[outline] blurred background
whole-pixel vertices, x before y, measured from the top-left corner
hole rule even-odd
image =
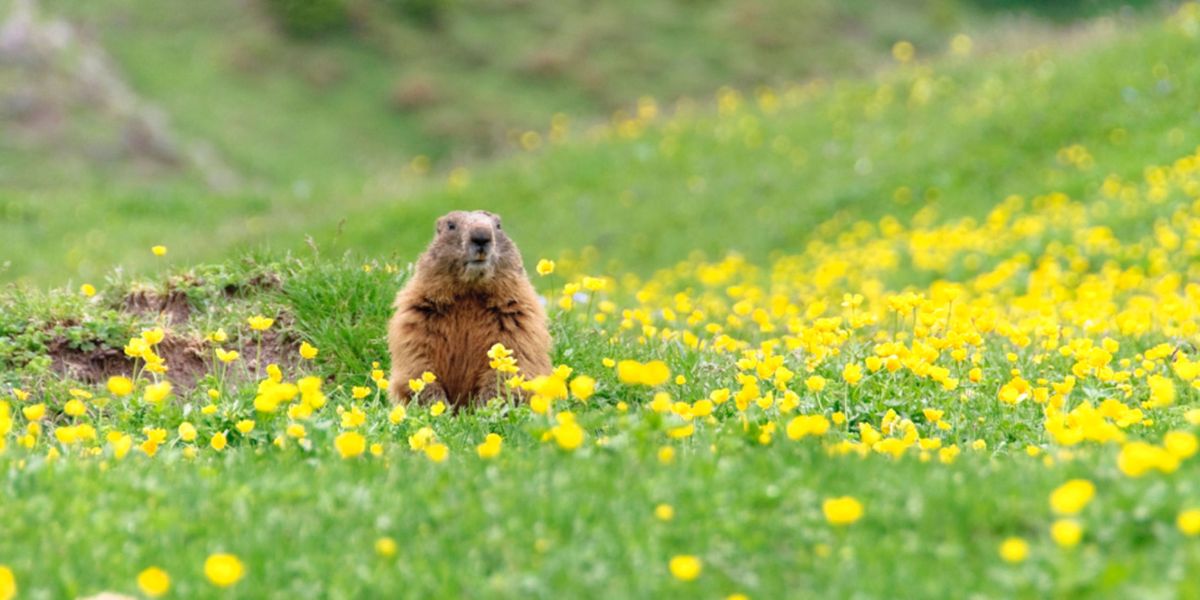
[[[762,254],[803,244],[815,227],[829,219],[911,213],[932,200],[955,215],[995,205],[1009,193],[1084,192],[1110,172],[1135,175],[1151,160],[1167,161],[1195,146],[1200,95],[1194,95],[1196,41],[1175,3],[1090,0],[610,0],[215,0],[188,3],[139,0],[0,0],[0,280],[59,285],[101,280],[115,268],[137,272],[162,264],[228,259],[251,249],[364,253],[407,261],[428,241],[433,217],[452,208],[492,208],[504,216],[530,260],[583,250],[646,269],[662,267],[694,250]],[[1075,160],[1062,150],[1085,147],[1089,161]],[[150,254],[156,243],[169,247],[166,258]]]

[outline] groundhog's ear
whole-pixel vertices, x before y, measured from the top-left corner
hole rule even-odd
[[[501,225],[501,220],[500,216],[496,214],[489,211],[484,210],[480,210],[479,212],[491,218],[495,223],[498,229]]]

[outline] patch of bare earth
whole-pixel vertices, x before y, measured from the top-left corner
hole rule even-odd
[[[194,388],[199,380],[215,368],[214,346],[202,338],[180,334],[176,331],[190,320],[192,309],[185,291],[173,290],[162,293],[150,290],[135,290],[125,297],[121,305],[122,310],[162,325],[165,332],[164,339],[155,348],[156,353],[163,358],[167,367],[166,378],[182,391]],[[123,347],[112,347],[96,340],[92,349],[85,351],[61,336],[47,344],[52,370],[65,377],[85,383],[100,384],[115,375],[132,376],[140,365],[138,361],[126,355]],[[225,370],[226,382],[265,378],[266,366],[273,363],[285,367],[293,367],[297,361],[299,342],[284,332],[290,321],[290,315],[279,315],[272,330],[234,340],[222,345],[225,349],[239,351],[240,359]],[[278,277],[264,276],[263,280],[255,280],[225,290],[227,295],[236,295],[249,288],[262,288],[278,285]]]

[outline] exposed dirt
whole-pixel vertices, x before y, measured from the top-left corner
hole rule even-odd
[[[165,377],[181,391],[191,390],[208,373],[218,370],[213,344],[205,340],[200,333],[185,327],[194,316],[199,316],[189,300],[187,290],[204,284],[193,277],[169,281],[164,291],[147,288],[133,289],[121,300],[117,308],[123,312],[138,317],[137,321],[156,324],[164,329],[165,337],[154,349],[164,359],[168,369]],[[227,350],[237,350],[240,359],[223,369],[227,382],[255,380],[265,377],[266,365],[274,363],[290,371],[299,360],[299,341],[289,334],[293,319],[288,313],[277,314],[275,326],[261,334],[235,326],[230,332],[231,338],[220,346]],[[124,348],[99,339],[80,341],[58,334],[51,334],[55,336],[47,345],[52,370],[66,378],[89,384],[102,384],[110,377],[117,375],[132,376],[138,362],[125,355]],[[221,291],[229,299],[251,296],[264,290],[278,289],[283,281],[277,273],[265,271],[246,280],[226,285]],[[57,327],[46,331],[63,331],[59,327],[72,327],[78,323],[59,323]]]
[[[123,348],[97,344],[94,349],[84,350],[71,346],[66,338],[58,338],[48,343],[48,354],[51,360],[51,368],[62,376],[88,384],[103,384],[109,377],[119,375],[132,376],[137,363],[125,355]],[[233,382],[265,378],[266,365],[274,363],[290,371],[298,361],[298,341],[275,329],[263,333],[261,345],[254,336],[224,345],[225,349],[238,350],[241,358],[226,370],[227,381]],[[194,388],[200,379],[215,368],[214,351],[212,345],[202,339],[185,337],[168,330],[163,340],[154,350],[164,359],[168,369],[165,377],[182,392]]]
[[[124,300],[123,305],[125,312],[138,315],[157,314],[165,315],[169,324],[180,325],[186,323],[190,316],[191,309],[186,292],[175,290],[162,294],[147,290],[139,290],[130,293]]]
[[[114,348],[101,345],[89,351],[71,347],[65,339],[55,339],[48,344],[52,369],[69,378],[92,384],[104,383],[109,377],[119,375],[132,376],[136,362],[124,354],[123,348]],[[207,372],[206,353],[203,341],[185,338],[168,332],[155,351],[163,357],[168,368],[166,375],[173,385],[189,390],[200,377]]]

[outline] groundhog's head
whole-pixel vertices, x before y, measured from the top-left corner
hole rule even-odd
[[[522,270],[520,255],[515,245],[503,231],[500,218],[495,214],[485,211],[454,211],[438,219],[434,238],[424,256],[422,267],[447,275],[464,282],[483,282],[491,279],[499,272],[511,272]]]

